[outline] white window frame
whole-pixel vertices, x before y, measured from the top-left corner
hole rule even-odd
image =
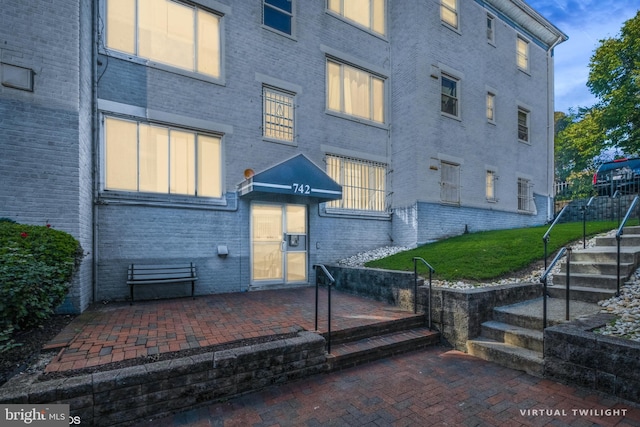
[[[491,169],[487,169],[485,179],[485,192],[486,198],[488,202],[494,203],[498,201],[497,196],[497,183],[498,177],[496,171]]]
[[[102,188],[103,194],[126,194],[145,195],[153,197],[161,196],[163,201],[169,196],[177,201],[204,199],[220,200],[223,196],[224,188],[222,172],[223,168],[222,152],[223,136],[212,132],[202,132],[191,129],[159,124],[141,119],[124,118],[116,115],[104,114],[102,118],[103,143],[101,148],[102,158],[101,166],[102,170]],[[140,167],[141,162],[140,149],[140,125],[167,131],[168,138],[167,143],[167,186],[166,191],[141,190],[140,185],[141,180]],[[109,162],[114,160],[121,165],[120,152],[114,153],[115,158],[109,158],[107,120],[113,120],[131,124],[136,126],[136,140],[134,149],[136,153],[135,166],[135,171],[129,171],[135,173],[135,184],[131,183],[129,188],[110,187],[109,180]],[[188,179],[193,179],[194,185],[193,194],[172,190],[172,180],[171,173],[172,169],[171,132],[194,135],[193,169],[189,171]],[[214,194],[202,195],[200,190],[203,184],[201,180],[202,175],[211,169],[206,164],[201,171],[198,166],[201,162],[198,137],[203,137],[217,140],[216,154],[218,162],[214,185],[218,184]]]
[[[337,209],[347,211],[364,211],[378,213],[388,213],[386,198],[387,184],[386,179],[388,166],[383,163],[332,154],[326,154],[327,174],[342,186],[342,199],[329,202],[326,205],[328,209]]]
[[[102,12],[105,19],[105,29],[103,35],[103,40],[99,48],[102,53],[122,59],[143,64],[150,67],[166,70],[191,77],[216,83],[222,83],[224,79],[224,15],[231,10],[226,6],[216,3],[214,4],[222,10],[216,11],[177,0],[162,0],[168,3],[194,9],[194,14],[193,28],[194,32],[194,41],[193,64],[189,67],[184,67],[166,62],[161,59],[142,55],[140,51],[140,45],[138,17],[139,11],[138,0],[131,0],[134,8],[134,28],[131,28],[134,46],[132,50],[125,50],[109,45],[109,27],[108,4],[109,0],[102,0]],[[217,54],[213,65],[214,71],[210,73],[199,70],[198,39],[198,13],[203,13],[217,20]]]
[[[517,112],[517,133],[518,141],[527,144],[531,144],[531,114],[529,110],[523,107],[518,107]],[[521,116],[524,116],[525,120],[523,124],[521,124]]]
[[[351,3],[355,3],[355,0],[327,0],[326,6],[328,11],[338,16],[348,22],[366,30],[376,35],[382,36],[386,36],[387,30],[387,0],[360,0],[368,3],[369,12],[368,23],[360,22],[349,15],[349,11],[345,9],[345,2]],[[381,19],[383,20],[382,29],[378,28],[375,24],[375,12],[382,6]]]
[[[295,33],[295,0],[288,0],[291,4],[291,12],[281,9],[277,5],[269,3],[268,0],[263,0],[263,6],[262,25],[266,28],[289,37],[294,37]],[[270,25],[265,22],[265,10],[270,9],[281,15],[289,17],[290,21],[290,32],[283,31],[275,27]]]
[[[440,78],[441,84],[440,109],[442,114],[449,117],[453,117],[459,119],[461,116],[460,105],[461,107],[460,98],[460,79],[451,75],[447,73],[441,73]],[[445,80],[452,81],[455,85],[454,90],[455,94],[446,94],[444,90],[445,88],[444,84]],[[447,101],[451,101],[455,111],[452,113],[445,111],[445,105],[447,104],[445,101],[445,96]]]
[[[440,198],[443,203],[460,205],[460,164],[440,160],[440,171],[441,169],[440,179],[441,193]]]
[[[445,25],[459,32],[460,27],[459,6],[459,0],[440,0],[440,12],[441,22]],[[450,20],[449,16],[454,18]]]
[[[486,95],[486,113],[487,121],[492,124],[496,124],[496,96],[494,92],[488,91]]]
[[[486,18],[487,32],[487,40],[489,44],[494,45],[495,45],[495,30],[496,20],[494,16],[488,13],[487,14]]]
[[[295,115],[296,111],[295,98],[295,93],[283,90],[267,85],[263,85],[263,90],[262,94],[263,102],[263,138],[270,140],[281,141],[292,144],[295,142]],[[278,111],[282,108],[282,112]]]
[[[327,110],[360,120],[364,120],[378,124],[386,124],[386,113],[387,83],[386,78],[360,67],[353,66],[332,58],[327,58],[326,65],[326,106]],[[369,100],[368,117],[356,114],[353,110],[347,106],[347,99],[345,87],[345,71],[367,74],[368,82],[368,94]],[[376,86],[376,82],[382,83],[380,94],[382,98],[379,108],[381,117],[377,117],[377,111],[375,103]],[[332,66],[339,66],[339,78],[332,82],[329,68]],[[337,89],[339,99],[335,99],[331,96]],[[339,86],[335,88],[331,84]]]
[[[534,207],[532,187],[533,187],[530,180],[522,177],[518,177],[517,182],[517,196],[518,202],[517,209],[519,212],[530,213],[534,211],[533,207]]]
[[[519,69],[524,72],[529,73],[530,69],[530,44],[528,40],[517,34],[516,41],[516,63]]]

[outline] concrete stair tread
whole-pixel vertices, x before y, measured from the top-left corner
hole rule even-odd
[[[482,323],[484,324],[481,324],[485,327],[500,331],[513,333],[529,337],[533,339],[543,339],[543,332],[539,330],[530,329],[502,322],[493,320]]]
[[[543,316],[543,297],[525,301],[507,306],[497,307],[494,310],[494,319],[502,322],[511,324],[526,328],[538,330],[542,330]],[[547,326],[566,322],[566,303],[564,297],[559,298],[547,298]],[[570,302],[570,318],[574,319],[581,316],[593,314],[598,312],[600,308],[596,303],[572,300]]]
[[[543,353],[535,351],[506,343],[500,342],[483,337],[479,337],[468,341],[471,343],[490,348],[497,349],[506,353],[513,354],[528,360],[541,363],[543,362]]]
[[[381,335],[364,338],[356,341],[346,342],[335,345],[332,344],[331,352],[328,356],[329,370],[335,370],[358,365],[393,355],[402,353],[414,350],[438,343],[440,339],[440,333],[434,330],[430,330],[426,327],[420,327]]]
[[[617,253],[617,246],[612,246],[604,245],[602,246],[594,246],[589,248],[583,249],[580,248],[572,250],[573,254],[580,253]],[[621,252],[630,253],[636,253],[640,252],[640,246],[631,246],[627,245],[620,248]]]
[[[479,358],[496,363],[509,368],[524,371],[533,376],[542,377],[544,370],[544,361],[542,353],[524,348],[482,337],[467,341],[468,353]]]
[[[604,288],[584,286],[576,286],[570,285],[570,292],[573,291],[591,292],[600,293],[615,294],[616,289]],[[565,286],[555,285],[547,288],[549,290],[557,290],[565,292]]]

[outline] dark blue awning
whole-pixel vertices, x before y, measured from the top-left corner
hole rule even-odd
[[[302,153],[292,158],[256,174],[238,185],[239,196],[253,198],[265,194],[280,194],[302,198],[308,198],[319,203],[342,198],[342,187],[332,179],[320,168]]]

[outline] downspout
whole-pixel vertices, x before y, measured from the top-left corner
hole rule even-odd
[[[98,2],[93,1],[92,4],[92,16],[93,24],[92,33],[93,39],[91,64],[92,76],[92,157],[92,248],[93,252],[92,263],[92,302],[97,302],[98,264],[98,223],[97,219],[98,215],[97,203],[98,189],[98,161],[97,156],[99,144],[99,122],[97,104],[97,71],[98,51],[97,47],[99,39],[98,27]]]
[[[547,115],[548,119],[547,130],[548,135],[547,152],[548,163],[547,172],[547,190],[548,194],[547,211],[547,221],[552,221],[554,214],[554,208],[553,203],[554,197],[553,193],[554,187],[555,172],[554,151],[555,136],[554,115],[554,70],[551,65],[553,50],[557,45],[563,41],[563,36],[559,36],[557,40],[550,46],[547,52]]]

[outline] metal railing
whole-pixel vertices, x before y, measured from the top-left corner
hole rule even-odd
[[[428,326],[429,330],[432,330],[432,322],[431,318],[432,304],[432,275],[435,271],[435,269],[421,257],[413,257],[414,267],[414,314],[418,313],[417,312],[417,290],[418,276],[417,269],[418,261],[421,261],[429,270],[429,280],[428,303]]]
[[[547,269],[547,250],[548,242],[550,238],[550,233],[555,225],[557,224],[567,209],[569,205],[566,205],[560,212],[556,217],[554,221],[548,229],[547,231],[542,238],[542,239],[544,243],[544,265],[546,271]]]
[[[639,196],[635,196],[627,211],[625,216],[619,225],[618,229],[616,233],[617,249],[617,287],[616,296],[620,296],[620,277],[621,255],[621,241],[624,227],[632,212],[638,202]]]
[[[586,249],[586,220],[587,212],[596,196],[592,196],[589,200],[588,203],[584,205],[580,208],[582,212],[583,232],[583,249]]]
[[[547,288],[548,276],[555,265],[565,254],[567,254],[566,271],[566,296],[565,294],[566,302],[566,312],[565,317],[567,321],[570,319],[570,269],[571,253],[572,249],[569,247],[562,247],[559,251],[549,266],[545,271],[541,277],[540,280],[543,285],[543,329],[547,328]]]
[[[315,301],[315,330],[318,331],[318,311],[319,289],[320,276],[318,273],[319,269],[329,281],[327,286],[328,290],[327,330],[327,352],[331,354],[331,287],[335,284],[335,280],[324,265],[321,264],[317,264],[312,266],[316,271],[316,278]]]

